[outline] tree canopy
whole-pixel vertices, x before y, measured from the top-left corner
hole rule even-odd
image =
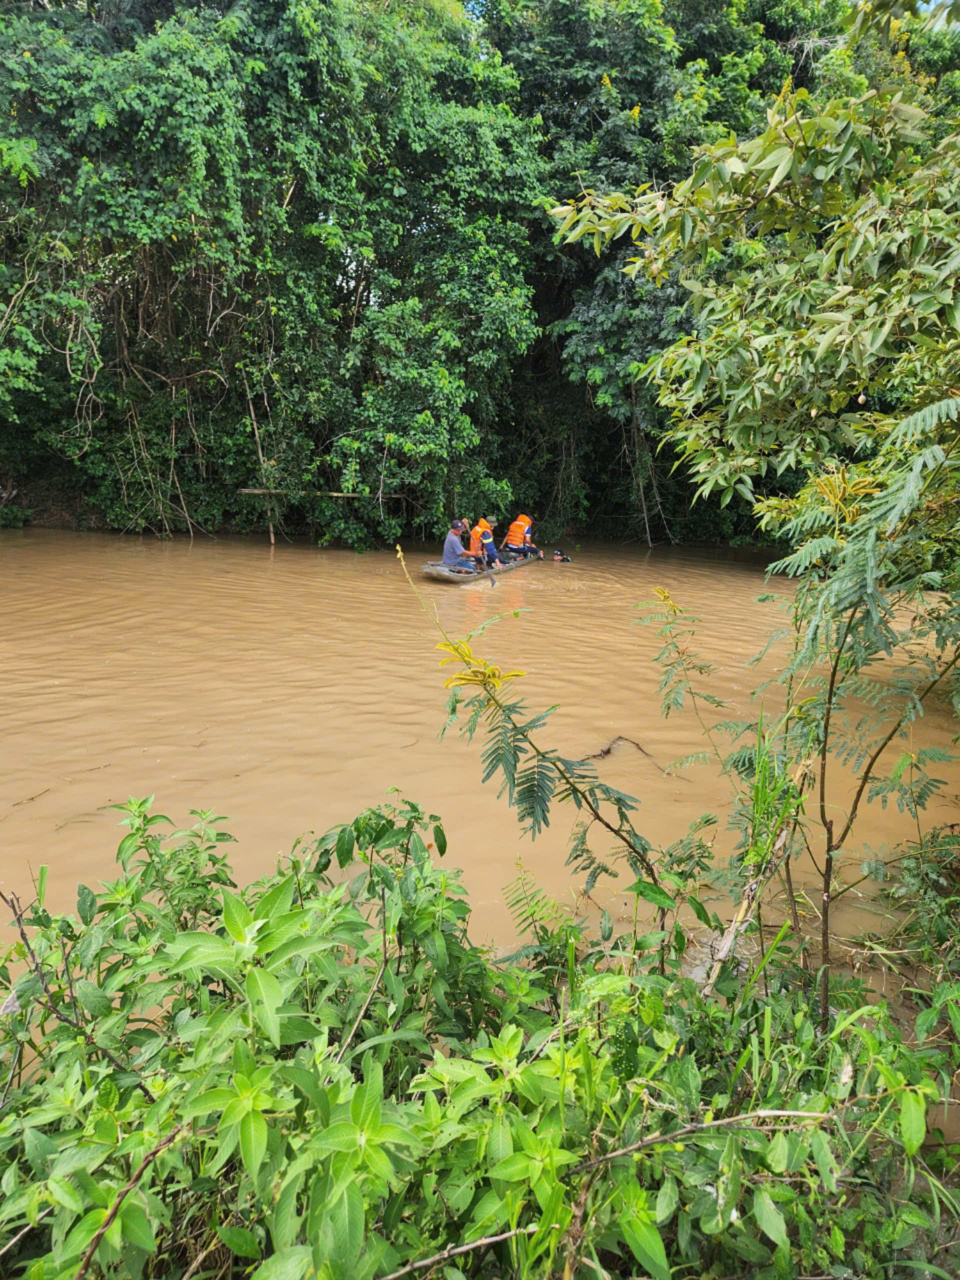
[[[290,528],[357,545],[406,533],[436,534],[450,514],[521,505],[552,527],[632,534],[646,540],[750,536],[750,495],[779,492],[769,472],[795,488],[804,450],[818,450],[833,392],[793,415],[797,441],[756,472],[734,463],[740,485],[701,484],[707,502],[690,511],[687,481],[672,465],[694,447],[670,429],[676,405],[637,374],[650,359],[671,387],[685,370],[716,369],[728,383],[746,370],[738,356],[716,357],[717,344],[790,308],[792,293],[761,285],[746,319],[736,309],[768,262],[789,263],[801,216],[807,243],[828,235],[840,202],[871,197],[857,182],[899,184],[905,166],[946,139],[960,89],[960,49],[953,34],[909,20],[852,38],[840,0],[709,5],[693,0],[484,0],[483,4],[260,0],[227,10],[204,3],[45,3],[9,9],[0,20],[0,236],[0,522],[49,509],[120,529]],[[668,220],[680,242],[709,246],[726,272],[697,297],[706,348],[685,339],[688,292],[669,265],[674,251],[661,236],[662,275],[631,271],[622,239],[601,259],[560,246],[546,208],[573,192],[604,198],[645,185],[679,190],[693,155],[749,157],[776,126],[785,135],[763,153],[765,181],[813,131],[835,128],[821,104],[833,98],[853,134],[831,152],[835,183],[808,172],[809,197],[788,226],[789,199],[730,241],[703,225],[695,192],[715,193],[699,160],[684,221]],[[917,137],[872,133],[889,85]],[[889,151],[889,171],[847,164],[859,137]],[[808,378],[822,332],[782,377],[784,392]],[[786,414],[782,396],[754,407],[769,434]],[[750,366],[736,406],[766,383]],[[807,263],[813,308],[827,288]]]
[[[415,518],[435,522],[456,490],[494,499],[501,493],[479,439],[494,419],[513,363],[534,336],[518,211],[533,217],[539,174],[532,124],[511,110],[517,82],[458,8],[425,4],[346,6],[335,0],[300,0],[225,11],[203,4],[156,14],[146,6],[115,21],[109,8],[92,13],[69,7],[7,15],[2,27],[5,139],[3,278],[6,336],[2,390],[6,467],[47,449],[70,461],[84,494],[112,525],[164,529],[290,517],[353,540],[369,527],[389,536]],[[315,496],[327,489],[356,496],[352,505]],[[271,491],[244,498],[242,488]]]

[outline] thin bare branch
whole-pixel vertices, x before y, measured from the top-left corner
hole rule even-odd
[[[755,1121],[762,1120],[797,1119],[820,1123],[834,1118],[828,1113],[818,1113],[788,1110],[768,1110],[764,1109],[707,1122],[697,1122],[670,1132],[658,1132],[637,1142],[574,1166],[563,1175],[565,1180],[591,1168],[663,1143],[671,1143],[692,1135],[718,1128],[750,1124]]]
[[[388,1274],[382,1280],[396,1280],[419,1271],[434,1267],[452,1258],[500,1243],[518,1236],[534,1234],[541,1229],[539,1225],[533,1225],[486,1237],[469,1244],[449,1247],[441,1252],[430,1257],[411,1263],[400,1269]]]

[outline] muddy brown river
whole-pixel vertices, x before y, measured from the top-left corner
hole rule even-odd
[[[233,860],[240,881],[266,872],[300,833],[323,830],[387,799],[392,787],[442,815],[449,838],[448,862],[463,869],[474,911],[474,937],[507,946],[515,935],[502,895],[520,859],[549,893],[570,902],[575,887],[563,862],[573,811],[555,809],[551,829],[534,843],[524,838],[493,784],[481,786],[479,748],[451,736],[439,742],[445,699],[435,633],[391,552],[356,554],[242,538],[163,542],[147,538],[25,530],[0,533],[2,717],[0,750],[0,879],[7,888],[28,890],[31,870],[48,863],[51,906],[72,910],[76,884],[111,877],[119,835],[110,804],[154,792],[157,806],[181,823],[191,807],[228,815]],[[729,702],[725,715],[756,715],[750,692],[779,660],[775,647],[757,668],[745,665],[779,622],[774,607],[756,600],[765,590],[782,597],[792,589],[784,579],[765,587],[763,558],[745,552],[585,546],[575,551],[573,564],[545,562],[506,576],[496,585],[419,584],[451,633],[460,636],[496,613],[509,614],[475,643],[478,653],[529,673],[521,688],[533,707],[559,706],[544,739],[573,758],[600,751],[619,735],[637,741],[650,755],[619,746],[599,765],[603,779],[641,798],[637,827],[657,844],[677,838],[704,809],[724,813],[729,786],[712,766],[698,766],[681,777],[665,777],[660,767],[703,746],[699,724],[688,711],[663,719],[658,710],[655,630],[635,625],[638,604],[660,586],[701,619],[698,648],[717,668],[710,688]],[[900,817],[871,806],[859,821],[857,851],[881,856],[908,827]],[[834,925],[847,936],[880,923],[868,883],[839,903]],[[944,709],[935,706],[915,730],[923,742],[949,747],[956,726]],[[626,910],[626,876],[597,890],[597,901],[615,912]],[[793,872],[799,887],[815,885],[813,869],[801,861]],[[949,793],[960,788],[960,769],[948,764]],[[427,554],[416,548],[408,556],[413,575]]]

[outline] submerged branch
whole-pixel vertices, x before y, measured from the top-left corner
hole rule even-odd
[[[665,768],[654,758],[650,752],[634,739],[621,735],[617,735],[607,745],[599,751],[582,757],[583,760],[605,759],[611,755],[615,747],[621,743],[634,746],[637,750],[654,764],[665,777],[671,776]],[[689,783],[690,779],[682,778],[680,779]]]

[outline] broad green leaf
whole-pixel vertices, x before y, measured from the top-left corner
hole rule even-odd
[[[374,1060],[372,1055],[365,1055],[363,1062],[364,1080],[354,1093],[350,1106],[351,1118],[359,1128],[369,1131],[376,1129],[380,1122],[382,1107],[383,1085],[383,1071],[379,1063]]]
[[[62,1259],[78,1256],[86,1249],[106,1218],[108,1210],[101,1208],[91,1209],[72,1229],[67,1237],[62,1248],[61,1255]]]
[[[27,1124],[23,1131],[24,1151],[31,1168],[36,1173],[42,1173],[52,1157],[56,1156],[58,1152],[58,1146],[48,1135],[34,1125],[37,1121],[36,1112],[31,1117],[32,1123]]]
[[[656,906],[666,910],[672,909],[675,905],[675,901],[660,887],[642,879],[638,879],[627,888],[626,892],[632,893]]]
[[[78,888],[77,905],[78,915],[84,926],[90,926],[96,914],[97,902],[96,894],[85,885],[81,884]]]
[[[302,1173],[288,1178],[277,1197],[273,1212],[268,1221],[274,1249],[281,1250],[292,1244],[296,1239],[300,1220],[297,1210],[297,1199],[303,1178]]]
[[[501,1161],[490,1170],[489,1177],[496,1179],[501,1179],[507,1181],[516,1181],[525,1179],[530,1177],[533,1166],[533,1162],[530,1157],[521,1153],[514,1153]]]
[[[223,1109],[220,1126],[222,1131],[238,1125],[253,1107],[252,1095],[245,1093],[241,1095],[234,1095],[231,1100]]]
[[[289,954],[289,943],[295,943],[298,948],[310,940],[311,933],[316,931],[317,919],[315,913],[310,910],[295,909],[260,922],[260,930],[257,935],[256,952],[258,956],[269,956],[281,950]],[[330,945],[335,941],[321,934],[320,939]],[[299,954],[296,948],[291,954]]]
[[[508,1215],[507,1205],[495,1191],[489,1190],[479,1201],[474,1208],[472,1216],[472,1226],[471,1230],[480,1235],[500,1229],[507,1221]]]
[[[696,1108],[700,1103],[702,1085],[701,1076],[694,1059],[690,1054],[686,1054],[676,1062],[675,1077],[678,1087],[682,1090],[684,1102],[692,1109]]]
[[[363,1241],[365,1222],[365,1214],[363,1198],[356,1181],[351,1181],[343,1194],[330,1210],[330,1216],[336,1253],[341,1263],[349,1270],[359,1257]]]
[[[753,1211],[756,1222],[762,1231],[777,1245],[785,1244],[788,1238],[784,1219],[780,1211],[773,1202],[765,1188],[759,1187],[754,1191]]]
[[[937,1280],[957,1280],[956,1272],[950,1273],[928,1261],[923,1261],[911,1259],[898,1259],[898,1266],[916,1271],[920,1276],[933,1277]]]
[[[846,1238],[844,1233],[838,1225],[835,1223],[831,1226],[828,1244],[836,1258],[842,1261],[845,1255],[846,1249]]]
[[[767,188],[766,194],[769,195],[777,188],[790,169],[795,159],[792,152],[782,158]]]
[[[183,1119],[192,1119],[199,1116],[220,1112],[237,1097],[233,1089],[223,1088],[206,1091],[183,1108]]]
[[[278,980],[271,974],[262,969],[254,967],[248,971],[245,982],[245,989],[255,1018],[269,1037],[275,1047],[280,1048],[280,1019],[278,1010],[282,1002],[282,992]]]
[[[836,1177],[837,1165],[826,1135],[822,1130],[815,1130],[810,1137],[810,1148],[818,1168],[825,1189],[831,1193],[835,1193],[837,1189]]]
[[[349,1062],[360,1053],[383,1043],[393,1044],[402,1041],[408,1042],[421,1046],[426,1053],[430,1047],[428,1041],[422,1032],[406,1030],[401,1030],[396,1032],[389,1032],[363,1040],[349,1051],[344,1061]]]
[[[106,1077],[99,1085],[97,1091],[97,1101],[100,1107],[108,1111],[115,1111],[119,1104],[120,1096],[116,1085],[112,1079]]]
[[[144,1252],[151,1253],[156,1252],[156,1241],[152,1225],[142,1205],[128,1198],[124,1203],[120,1212],[123,1240]]]
[[[262,1252],[258,1238],[253,1232],[248,1229],[231,1225],[223,1225],[216,1228],[217,1233],[226,1246],[237,1256],[249,1259],[258,1259]]]
[[[924,1096],[914,1091],[906,1091],[902,1096],[900,1112],[900,1125],[904,1148],[910,1156],[918,1151],[926,1136],[926,1106]]]
[[[92,1017],[98,1018],[109,1014],[113,1008],[112,999],[95,984],[85,979],[78,979],[75,984],[76,995],[81,1005]]]
[[[103,1239],[108,1246],[119,1252],[123,1249],[123,1222],[122,1215],[118,1215],[106,1229]]]
[[[671,1273],[662,1239],[655,1225],[632,1213],[625,1213],[620,1222],[620,1228],[626,1242],[640,1265],[647,1270],[654,1280],[671,1280]]]
[[[781,1174],[786,1170],[789,1156],[789,1150],[786,1136],[782,1131],[778,1131],[769,1143],[765,1156],[765,1163],[770,1171],[777,1174]]]
[[[316,1072],[304,1067],[293,1064],[287,1064],[279,1068],[279,1074],[291,1084],[316,1108],[322,1107],[326,1101],[326,1093]]]
[[[315,953],[334,950],[340,945],[335,939],[323,936],[309,936],[299,933],[294,937],[290,938],[274,949],[272,940],[269,934],[263,936],[257,949],[259,955],[264,956],[265,967],[272,971],[279,970],[291,957],[304,958]]]
[[[140,847],[141,838],[139,833],[131,832],[122,838],[118,846],[116,857],[118,862],[123,863],[124,859],[131,853]]]
[[[267,1141],[267,1125],[261,1113],[255,1110],[249,1110],[240,1121],[239,1130],[241,1154],[245,1168],[255,1183],[265,1152]]]
[[[355,1125],[345,1122],[338,1122],[322,1130],[315,1139],[315,1146],[322,1151],[356,1151],[360,1144],[360,1132]]]
[[[679,1192],[676,1180],[672,1175],[668,1175],[662,1184],[657,1195],[656,1208],[656,1220],[658,1224],[664,1224],[671,1220],[677,1208],[679,1201]]]
[[[727,1239],[737,1255],[749,1262],[762,1264],[770,1261],[771,1255],[769,1246],[763,1243],[754,1236],[743,1234],[732,1236],[728,1234]],[[744,1274],[755,1274],[752,1271]]]
[[[487,1146],[487,1163],[491,1168],[504,1161],[513,1154],[514,1148],[513,1138],[510,1126],[503,1115],[495,1114],[490,1125]]]
[[[223,922],[227,931],[234,940],[241,943],[247,941],[248,931],[253,921],[252,915],[241,899],[223,888]]]
[[[51,1176],[47,1181],[48,1190],[56,1203],[76,1213],[82,1213],[84,1205],[80,1196],[72,1184],[63,1177]]]
[[[353,828],[349,825],[342,828],[337,837],[335,851],[338,864],[342,869],[353,861],[355,846],[355,840]]]
[[[235,969],[236,958],[233,945],[224,938],[206,934],[191,934],[177,939],[177,944],[181,943],[184,937],[196,940],[181,950],[174,945],[167,949],[171,956],[170,968],[172,972],[180,972],[191,969],[212,970],[231,972]]]
[[[791,147],[788,145],[782,145],[775,148],[770,151],[758,161],[756,166],[758,170],[763,171],[770,168],[779,168],[785,161],[789,162],[793,154]]]
[[[264,1262],[253,1274],[250,1280],[304,1280],[313,1269],[313,1258],[312,1249],[307,1246],[292,1246],[283,1249]]]
[[[286,877],[259,900],[254,909],[253,916],[254,920],[271,919],[289,912],[296,890],[296,879],[291,875]]]

